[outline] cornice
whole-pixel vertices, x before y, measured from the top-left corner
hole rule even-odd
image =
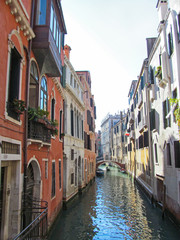
[[[58,78],[56,77],[54,78],[52,78],[52,79],[55,84],[57,88],[57,89],[61,95],[64,101],[65,98],[64,93],[64,91],[60,83]]]
[[[78,76],[71,63],[68,59],[66,55],[64,53],[64,61],[65,63],[69,68],[73,74],[76,80],[77,82],[78,80],[78,83],[81,87],[83,91],[83,86]]]
[[[16,22],[19,23],[21,31],[23,32],[24,36],[26,36],[27,40],[30,40],[35,37],[35,35],[32,28],[31,28],[28,20],[28,16],[22,4],[22,2],[20,5],[19,1],[15,0],[5,0],[5,3],[10,6],[9,7],[12,15],[14,15]]]

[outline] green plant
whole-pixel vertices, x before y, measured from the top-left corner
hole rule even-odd
[[[180,125],[180,109],[179,105],[180,99],[174,98],[170,98],[169,100],[171,105],[176,105],[174,112],[174,114],[176,121],[178,124],[179,127]]]
[[[25,110],[26,109],[25,106],[25,102],[23,100],[15,99],[14,98],[12,105],[13,103],[13,108],[15,111],[16,112],[20,114],[22,114]]]
[[[155,77],[156,77],[160,80],[158,81],[162,80],[162,70],[161,66],[158,66],[156,69],[155,73]]]
[[[58,121],[55,119],[54,121],[50,121],[50,124],[55,127],[58,126]]]
[[[37,110],[36,108],[33,108],[29,107],[28,110],[28,114],[29,120],[33,120],[34,119],[35,121],[36,117],[38,119],[43,119],[47,120],[47,118],[49,114],[50,113],[46,111],[42,109],[41,110],[38,106]]]

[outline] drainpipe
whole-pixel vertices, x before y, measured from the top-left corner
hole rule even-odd
[[[23,197],[23,208],[24,210],[26,206],[25,201],[26,203],[26,197],[27,179],[27,147],[28,129],[28,115],[29,97],[29,92],[30,74],[30,57],[32,46],[32,38],[28,43],[28,50],[25,46],[24,48],[26,52],[27,67],[26,70],[26,81],[25,96],[26,102],[25,119],[25,123],[24,142],[24,178]],[[31,17],[30,24],[31,28],[33,28],[34,14],[34,12],[35,0],[32,0],[31,13]],[[26,226],[25,215],[24,213],[23,216],[23,228]]]

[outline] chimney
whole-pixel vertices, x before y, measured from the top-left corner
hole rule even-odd
[[[66,56],[68,59],[69,61],[70,59],[70,53],[71,49],[69,45],[68,47],[67,43],[64,47],[64,51]]]
[[[158,12],[159,22],[163,22],[161,21],[165,20],[165,16],[168,10],[168,1],[166,0],[158,0],[157,6],[156,7]]]

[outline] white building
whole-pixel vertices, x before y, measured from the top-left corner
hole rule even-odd
[[[65,135],[64,138],[64,161],[63,165],[64,169],[63,176],[63,198],[65,202],[72,198],[76,193],[77,195],[78,190],[82,188],[84,179],[84,132],[83,127],[84,111],[85,109],[83,99],[83,92],[84,92],[82,84],[79,79],[74,69],[69,60],[70,47],[66,45],[65,47],[64,66],[64,72],[65,70],[64,79],[64,85],[65,83],[64,90],[65,95],[64,110],[65,114],[64,125],[65,123],[64,130]]]
[[[149,57],[149,81],[152,85],[149,89],[150,95],[150,123],[152,142],[151,144],[152,148],[153,159],[154,165],[154,197],[159,202],[172,214],[180,221],[180,149],[178,127],[174,115],[175,105],[174,107],[170,105],[169,98],[180,98],[180,70],[179,66],[180,62],[180,1],[176,0],[174,1],[169,1],[169,8],[167,1],[158,1],[157,7],[159,18],[158,34],[159,34]]]
[[[104,160],[112,160],[112,148],[111,150],[112,136],[113,138],[111,129],[120,119],[120,115],[114,115],[107,114],[107,115],[103,120],[101,124],[101,141],[103,156]]]

